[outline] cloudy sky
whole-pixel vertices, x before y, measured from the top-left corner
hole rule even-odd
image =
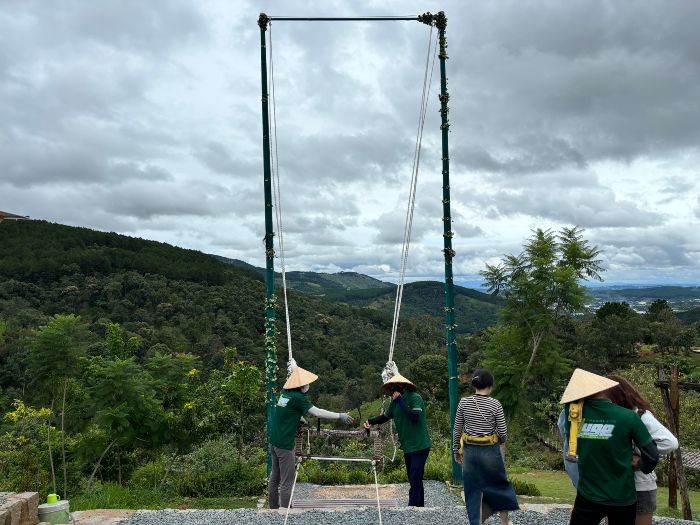
[[[0,210],[58,222],[149,238],[264,265],[264,215],[261,135],[259,14],[312,16],[411,15],[444,9],[448,15],[451,183],[456,276],[462,282],[478,281],[478,272],[507,253],[517,253],[533,228],[585,227],[585,237],[602,249],[607,283],[700,283],[700,40],[697,36],[700,1],[508,1],[488,2],[328,1],[56,1],[25,0],[0,3]],[[271,27],[275,80],[278,148],[287,269],[362,272],[384,280],[396,279],[430,29],[417,22],[311,23],[277,21]],[[438,75],[436,66],[429,100],[408,273],[411,279],[441,278],[443,272]]]

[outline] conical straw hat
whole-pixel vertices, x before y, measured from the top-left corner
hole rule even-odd
[[[406,378],[400,374],[396,374],[385,382],[380,389],[383,393],[388,394],[391,390],[391,386],[395,384],[403,384],[407,390],[416,391],[416,388],[414,384]]]
[[[618,382],[609,379],[578,368],[573,373],[569,382],[561,398],[560,404],[564,404],[584,398],[604,391],[618,385]]]
[[[302,368],[297,366],[292,371],[283,387],[284,389],[288,389],[297,388],[307,385],[317,380],[318,376]]]

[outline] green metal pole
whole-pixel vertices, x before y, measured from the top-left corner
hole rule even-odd
[[[266,30],[270,18],[261,12],[258,22],[260,29],[261,57],[262,113],[263,141],[263,160],[265,211],[265,243],[266,265],[265,281],[266,285],[265,312],[265,346],[266,358],[265,363],[266,385],[267,446],[267,468],[268,476],[271,470],[271,456],[269,446],[274,410],[276,399],[275,393],[277,365],[276,350],[274,278],[274,239],[272,205],[272,188],[271,173],[269,117],[266,39]]]
[[[439,54],[441,85],[441,91],[439,97],[441,105],[442,157],[443,192],[443,212],[445,279],[445,326],[448,361],[449,395],[451,427],[454,431],[454,424],[459,397],[456,358],[454,292],[452,261],[456,254],[452,247],[452,240],[450,200],[449,159],[449,132],[448,107],[449,97],[446,74],[447,46],[445,34],[447,19],[444,12],[440,11],[434,18],[436,26],[439,32]],[[452,480],[454,484],[462,482],[462,468],[452,457]]]

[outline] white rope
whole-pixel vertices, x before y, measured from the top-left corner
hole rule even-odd
[[[393,356],[396,342],[405,277],[409,251],[415,205],[416,192],[422,145],[423,130],[427,111],[427,106],[435,63],[435,57],[437,50],[437,43],[434,49],[432,40],[433,30],[431,25],[428,49],[426,59],[421,102],[413,163],[408,205],[406,214],[404,235],[397,288],[388,361],[387,366],[393,362]],[[430,64],[431,51],[433,51],[432,68]]]
[[[286,511],[285,516],[284,525],[287,525],[288,518],[293,499],[298,475],[301,464],[301,461],[299,460],[296,467],[295,471],[295,475],[291,492],[290,497]]]
[[[379,521],[379,525],[382,525],[382,518],[380,501],[379,496],[378,480],[376,467],[376,463],[374,462],[373,461],[372,466],[374,474],[376,494],[378,513]]]
[[[389,420],[390,426],[389,433],[393,447],[393,453],[390,461],[393,463],[395,459],[397,452],[397,444],[395,439],[394,424],[393,418]],[[385,394],[382,399],[380,414],[385,415],[385,404],[387,397]],[[382,373],[382,377],[384,377],[384,374],[387,370],[386,366],[385,369]],[[386,457],[383,453],[381,458],[387,458]],[[391,362],[395,367],[395,363]]]
[[[288,377],[297,365],[293,357],[292,348],[291,327],[288,304],[286,280],[286,268],[284,244],[284,237],[282,225],[282,210],[280,186],[277,129],[276,116],[276,105],[274,75],[274,68],[272,46],[272,24],[270,24],[268,33],[270,62],[269,74],[270,80],[273,123],[271,136],[274,146],[271,150],[271,164],[273,196],[278,235],[279,237],[279,251],[280,255],[285,315],[288,352]]]
[[[433,26],[431,26],[428,49],[426,57],[421,104],[413,163],[411,181],[409,192],[409,201],[406,214],[399,278],[397,288],[388,360],[381,374],[382,379],[384,383],[399,373],[398,368],[393,359],[397,335],[405,278],[415,205],[416,192],[420,161],[423,132],[435,63],[435,59],[437,52],[437,43],[432,47]],[[392,420],[390,424],[390,434],[393,446],[392,463],[397,455],[397,448]],[[432,65],[430,64],[431,50],[432,52]],[[384,400],[381,407],[384,414]]]

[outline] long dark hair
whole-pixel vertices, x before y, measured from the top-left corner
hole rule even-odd
[[[614,403],[626,408],[637,411],[638,415],[643,415],[647,410],[652,414],[651,405],[633,385],[623,377],[615,375],[609,375],[608,378],[619,383],[618,385],[610,389],[606,393],[607,397]]]

